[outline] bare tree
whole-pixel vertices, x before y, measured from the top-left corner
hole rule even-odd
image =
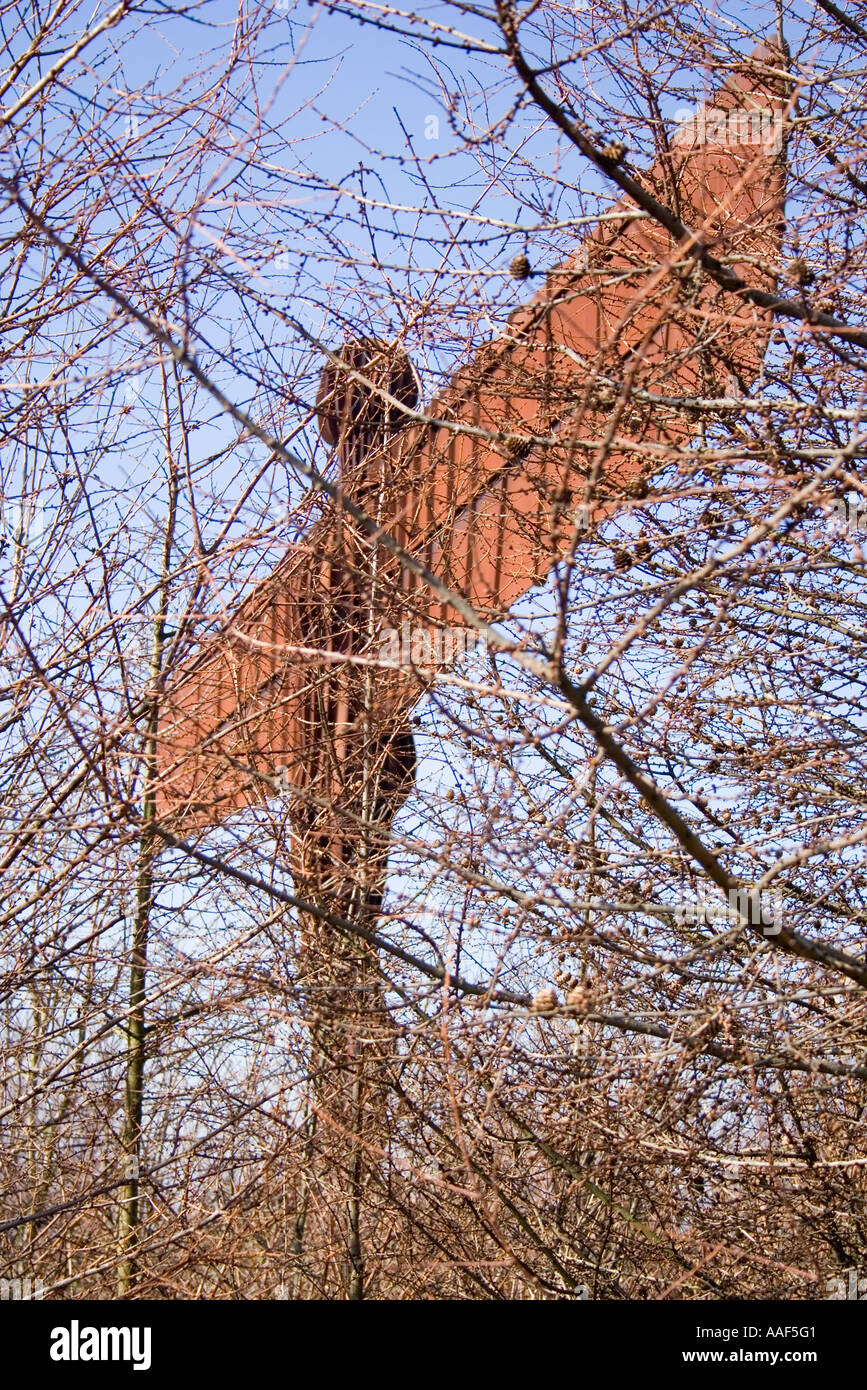
[[[863,1266],[864,917],[861,794],[863,594],[862,29],[835,6],[740,11],[503,4],[429,19],[357,0],[318,10],[104,9],[6,7],[3,94],[2,802],[3,1278],[41,1279],[49,1297],[823,1298]],[[369,73],[385,54],[396,71],[371,95]]]

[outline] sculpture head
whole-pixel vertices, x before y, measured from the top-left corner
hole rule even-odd
[[[316,401],[320,434],[328,446],[340,449],[359,440],[372,444],[400,430],[408,420],[405,414],[384,397],[389,396],[400,405],[413,410],[420,400],[419,382],[409,357],[402,347],[373,337],[358,337],[349,340],[335,352],[322,373]]]

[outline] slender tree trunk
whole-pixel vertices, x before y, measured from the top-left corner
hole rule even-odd
[[[302,1281],[304,1274],[304,1241],[311,1190],[310,1169],[312,1164],[317,1123],[317,1115],[311,1111],[306,1118],[307,1136],[305,1147],[305,1163],[306,1169],[302,1182],[302,1189],[293,1225],[293,1234],[290,1248],[293,1262],[292,1289],[291,1300],[296,1301],[300,1298]]]
[[[148,959],[148,941],[158,843],[155,833],[159,694],[163,665],[171,565],[178,496],[178,478],[172,447],[168,393],[169,385],[164,362],[162,372],[166,456],[168,467],[168,509],[163,547],[161,584],[154,623],[150,667],[151,692],[145,734],[142,812],[136,873],[135,911],[131,952],[127,1022],[127,1042],[121,1146],[124,1169],[117,1231],[119,1296],[128,1296],[136,1285],[139,1270],[137,1254],[141,1216],[140,1174],[145,1071],[147,1044],[145,1011]],[[172,364],[172,378],[183,429],[183,407],[176,369]]]
[[[356,1062],[352,1092],[353,1114],[353,1136],[351,1141],[349,1173],[349,1192],[347,1206],[347,1242],[350,1266],[347,1291],[348,1301],[362,1301],[364,1297],[364,1263],[361,1239],[362,1165],[362,1152],[359,1140],[362,1117],[363,1061],[359,1055]]]
[[[120,1259],[118,1271],[118,1294],[126,1296],[135,1284],[138,1268],[136,1250],[140,1212],[139,1174],[142,1126],[144,1069],[146,1056],[145,1007],[148,933],[153,886],[153,869],[155,850],[152,827],[153,815],[153,795],[151,790],[145,798],[137,872],[136,897],[129,990],[129,1010],[127,1024],[127,1057],[125,1079],[122,1143],[125,1182],[122,1188],[118,1228],[118,1244]]]

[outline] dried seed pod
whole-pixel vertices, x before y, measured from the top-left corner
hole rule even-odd
[[[589,1009],[591,1002],[591,995],[589,990],[583,985],[579,985],[570,990],[566,997],[566,1002],[569,1007],[585,1012]]]
[[[505,441],[504,450],[508,458],[513,461],[519,461],[527,456],[531,449],[531,441],[525,436],[513,435],[509,435]]]
[[[622,140],[615,139],[606,143],[601,150],[602,156],[616,164],[620,163],[626,155],[628,147]]]
[[[554,1011],[559,1005],[559,999],[556,991],[552,988],[544,988],[535,995],[532,1001],[531,1008],[534,1013],[549,1013]]]
[[[787,276],[792,282],[800,284],[810,284],[815,278],[815,277],[808,264],[802,257],[798,256],[793,259],[787,266]]]
[[[510,275],[516,280],[523,281],[529,278],[532,273],[532,268],[528,259],[525,254],[520,254],[511,261],[509,268]]]

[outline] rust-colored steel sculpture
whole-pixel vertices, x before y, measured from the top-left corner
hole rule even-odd
[[[594,524],[643,491],[648,475],[696,432],[687,399],[749,389],[760,368],[769,335],[769,314],[701,270],[687,243],[677,242],[653,218],[621,203],[619,219],[607,219],[510,319],[507,332],[479,352],[420,417],[417,379],[404,352],[373,339],[357,339],[333,354],[322,378],[318,402],[321,434],[338,458],[340,487],[387,531],[487,619],[501,615],[577,543],[576,527]],[[383,631],[409,622],[417,636],[455,623],[453,611],[358,528],[344,508],[334,503],[198,655],[173,677],[164,694],[159,725],[157,816],[172,828],[209,825],[284,791],[296,896],[313,910],[301,916],[299,977],[310,1017],[314,1107],[347,1141],[333,1153],[345,1202],[349,1297],[362,1297],[364,1281],[359,1216],[365,1132],[375,1142],[391,1040],[375,951],[355,928],[374,927],[382,904],[391,823],[414,778],[415,752],[407,716],[424,688],[424,671],[387,669],[376,661]],[[773,291],[782,233],[784,173],[778,137],[784,105],[775,52],[760,46],[714,98],[710,120],[703,115],[642,179],[643,185],[749,286]]]
[[[569,514],[582,503],[592,524],[630,495],[669,447],[685,445],[695,425],[681,398],[748,388],[759,370],[768,339],[769,315],[738,294],[723,290],[651,219],[638,213],[601,224],[576,254],[547,276],[543,290],[511,316],[508,332],[476,354],[425,412],[427,422],[404,425],[419,400],[416,379],[406,355],[368,338],[337,352],[323,375],[319,401],[321,435],[339,454],[341,486],[407,548],[486,616],[499,615],[545,574],[574,539]],[[381,552],[372,567],[372,547],[333,504],[307,535],[239,607],[229,624],[170,684],[161,721],[159,814],[175,823],[207,824],[272,795],[281,776],[297,793],[351,777],[364,736],[349,688],[359,682],[344,659],[376,652],[374,636],[409,612],[415,625],[449,623],[448,609]],[[700,122],[641,180],[755,289],[773,289],[783,215],[783,166],[778,149],[768,147],[768,133],[778,132],[782,101],[766,71],[773,51],[760,47],[713,100],[716,123]],[[419,696],[418,680],[376,675],[378,720],[388,707],[396,724]],[[382,759],[385,783],[399,782],[411,756],[406,741]],[[321,659],[296,653],[321,650]]]
[[[358,339],[334,354],[323,375],[318,403],[321,434],[338,455],[340,486],[403,545],[487,618],[501,614],[575,544],[574,508],[592,525],[642,489],[654,463],[690,441],[696,428],[685,398],[747,390],[759,371],[769,335],[769,314],[701,270],[688,245],[677,243],[653,218],[624,203],[554,272],[531,301],[512,313],[507,332],[478,352],[419,419],[417,380],[405,353],[372,339]],[[417,631],[455,622],[447,606],[361,533],[340,505],[331,504],[270,577],[241,603],[231,621],[172,681],[165,694],[159,737],[159,818],[172,825],[198,826],[218,822],[240,808],[273,797],[281,784],[289,795],[292,869],[298,895],[352,921],[379,913],[391,819],[413,780],[414,750],[407,718],[424,685],[417,672],[376,669],[381,633],[408,618]],[[773,290],[782,229],[785,172],[778,140],[784,104],[774,50],[760,46],[714,97],[712,105],[640,181],[750,287]]]

